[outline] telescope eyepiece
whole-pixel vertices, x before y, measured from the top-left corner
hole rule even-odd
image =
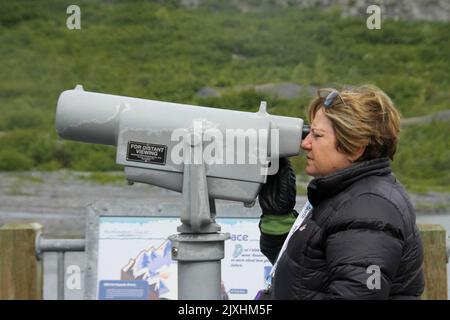
[[[303,125],[302,132],[302,140],[304,140],[309,133],[310,131],[310,125]]]

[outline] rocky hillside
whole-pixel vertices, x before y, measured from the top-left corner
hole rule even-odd
[[[450,1],[446,0],[352,0],[261,0],[257,1],[253,0],[230,0],[231,5],[243,12],[253,10],[263,5],[268,6],[280,6],[285,7],[289,6],[308,7],[325,7],[338,6],[342,8],[342,14],[345,16],[359,16],[366,15],[367,7],[375,4],[381,7],[382,18],[388,18],[412,21],[450,21]],[[219,1],[203,0],[180,0],[181,4],[187,7],[195,8],[206,4],[210,5]]]

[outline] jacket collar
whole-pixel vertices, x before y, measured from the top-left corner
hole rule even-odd
[[[392,171],[390,166],[390,162],[388,158],[379,158],[355,164],[347,168],[342,169],[323,177],[313,179],[308,186],[308,199],[314,208],[322,201],[335,195],[362,178],[369,176],[383,176],[391,174]]]

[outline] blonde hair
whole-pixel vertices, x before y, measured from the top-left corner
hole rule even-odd
[[[389,157],[392,161],[396,151],[400,129],[400,115],[390,98],[381,90],[375,86],[366,85],[355,88],[339,91],[340,98],[336,97],[328,108],[323,105],[325,97],[317,97],[309,104],[308,115],[310,123],[311,123],[319,109],[323,107],[324,113],[332,123],[337,142],[336,143],[336,149],[350,155],[356,155],[358,151],[364,148],[364,153],[355,161],[362,161],[385,157]]]

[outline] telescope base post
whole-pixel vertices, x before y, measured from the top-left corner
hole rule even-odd
[[[172,242],[172,259],[178,261],[178,300],[222,300],[221,283],[221,260],[224,256],[224,244],[225,240],[229,239],[229,234],[219,233],[213,233],[209,234],[178,234],[168,237]]]

